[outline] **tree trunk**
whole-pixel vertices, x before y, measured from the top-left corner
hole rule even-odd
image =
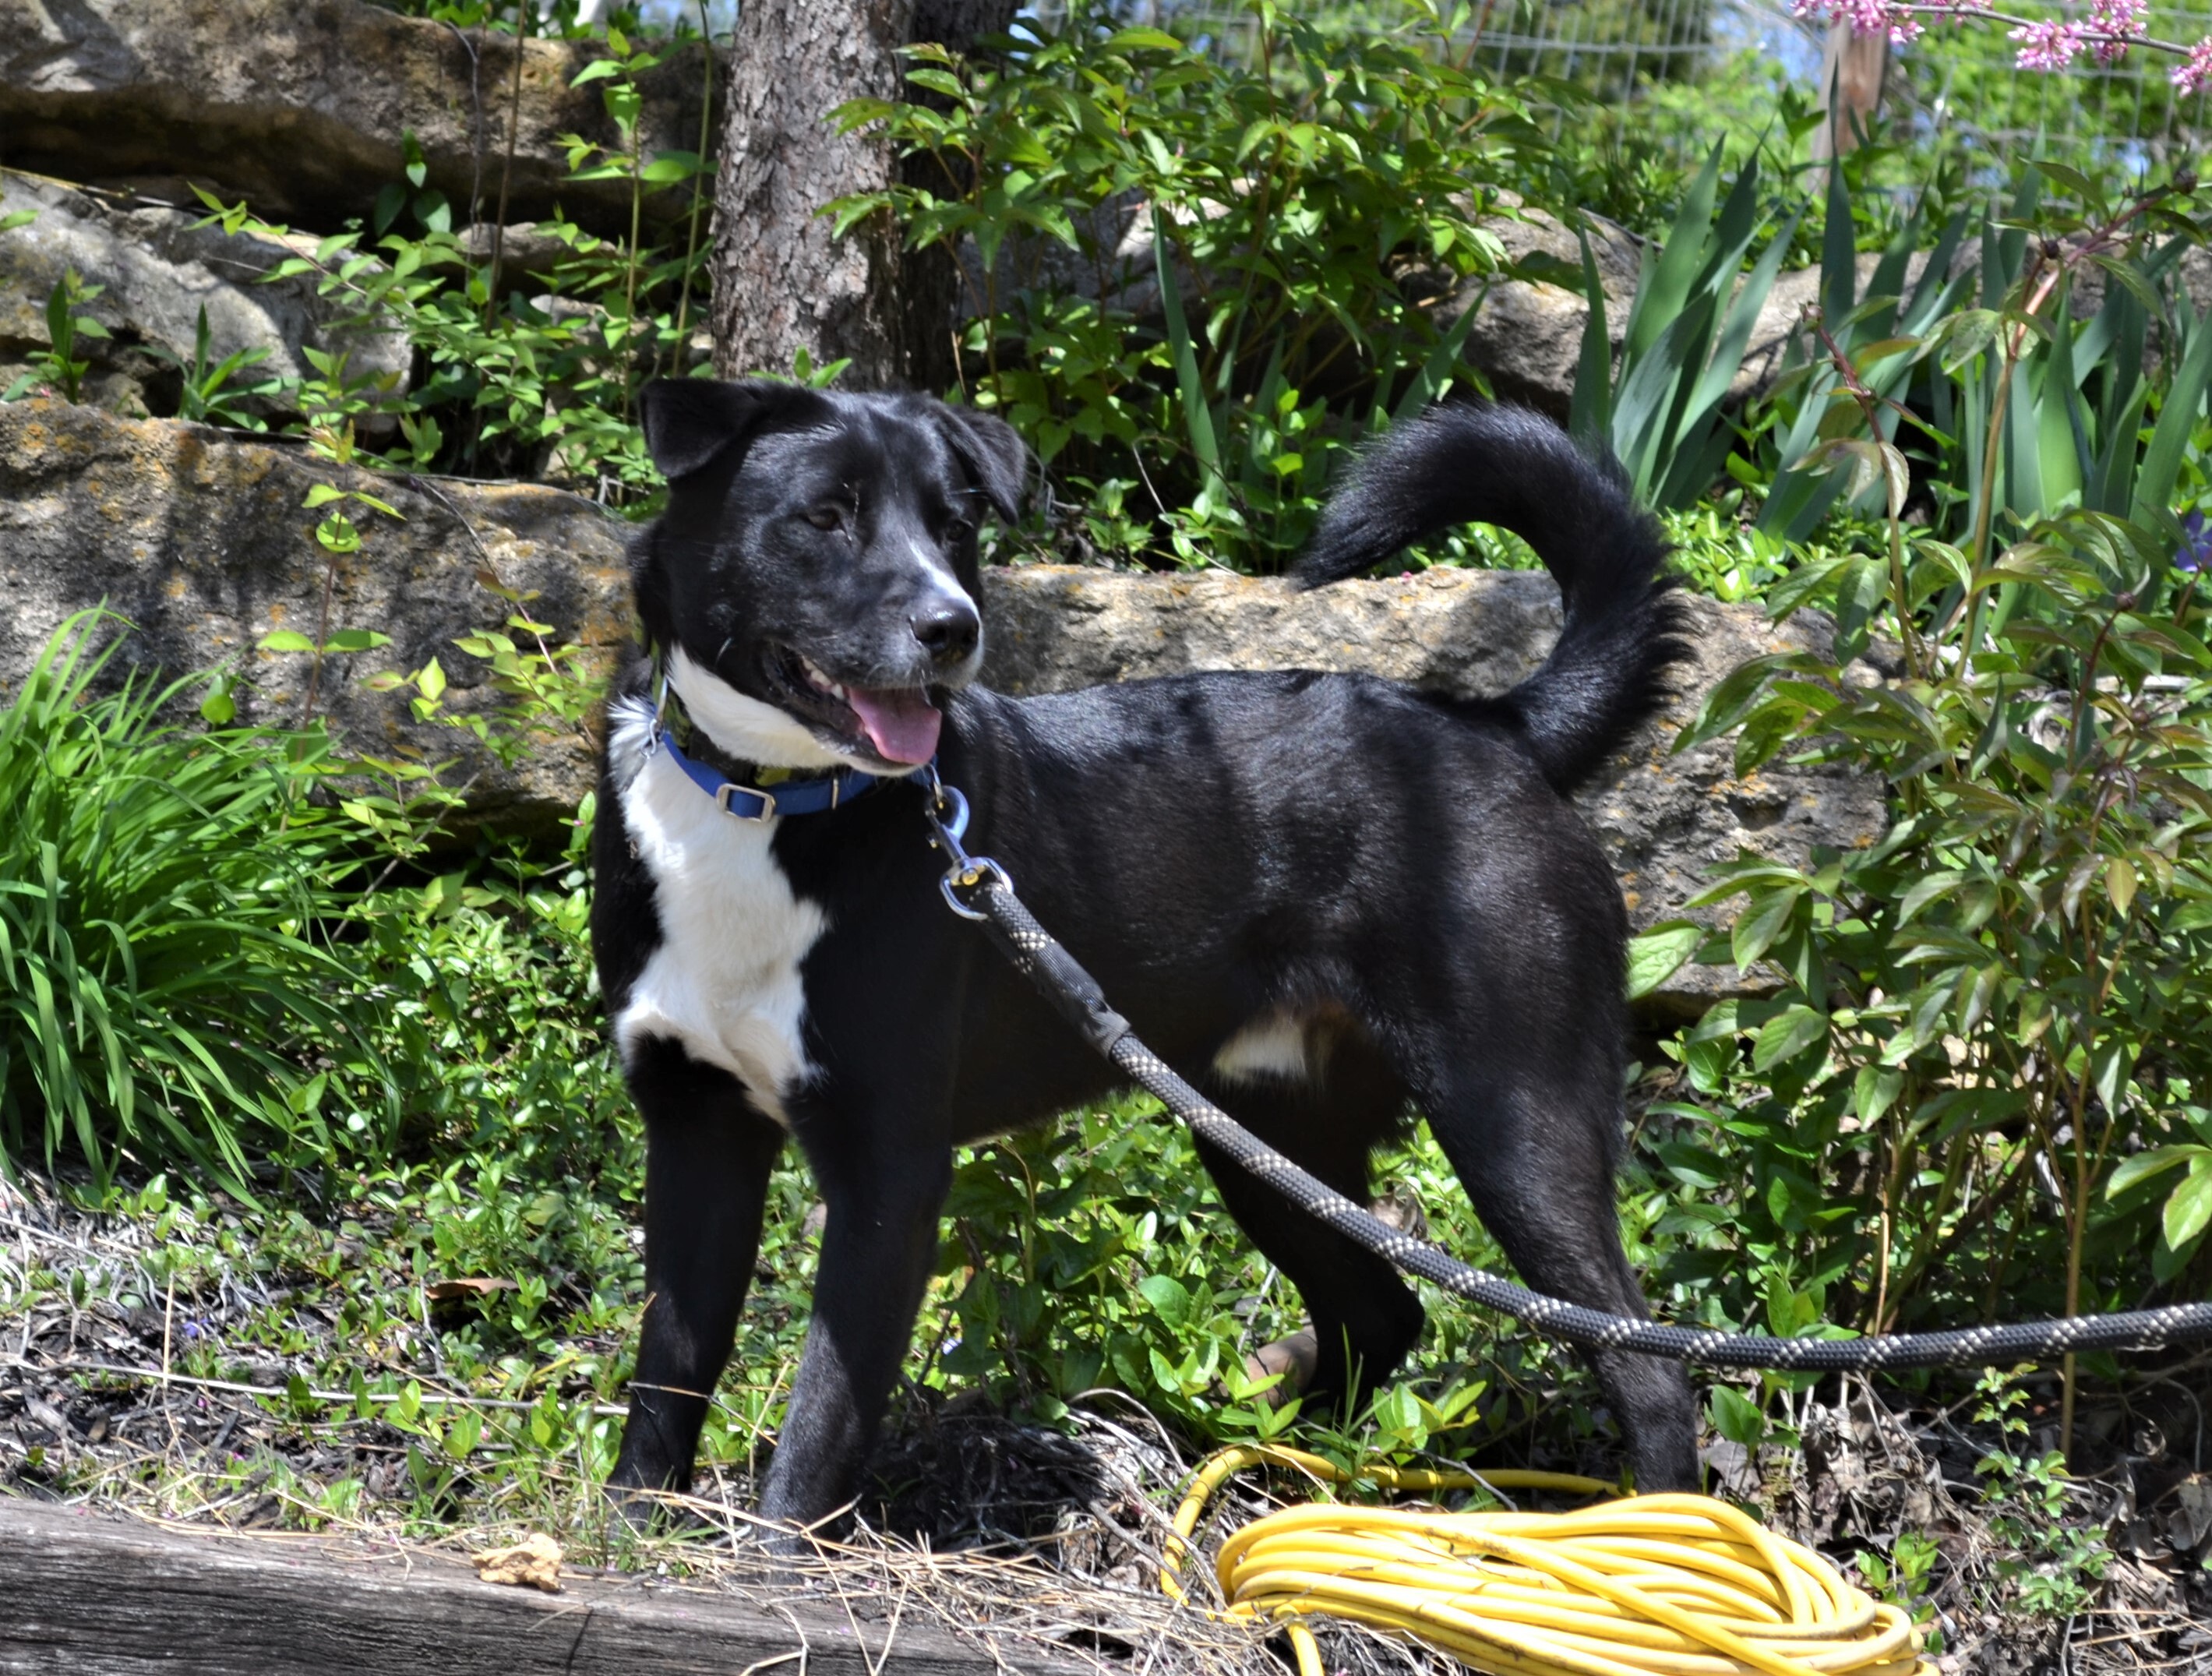
[[[903,252],[886,216],[870,217],[837,240],[818,208],[836,197],[889,186],[898,169],[890,145],[872,134],[838,135],[826,114],[852,98],[899,96],[904,68],[896,49],[914,39],[933,39],[960,51],[1011,21],[1014,0],[748,0],[740,7],[729,83],[715,216],[712,319],[718,373],[787,373],[802,349],[816,366],[849,358],[845,382],[861,388],[908,385],[935,388],[950,380],[957,291],[949,252]]]
[[[1829,25],[1821,72],[1826,119],[1812,137],[1811,155],[1816,161],[1841,156],[1855,149],[1869,130],[1880,105],[1889,53],[1889,39],[1886,31],[1861,32],[1847,21],[1838,19]]]

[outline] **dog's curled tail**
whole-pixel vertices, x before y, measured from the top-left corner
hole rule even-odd
[[[1526,539],[1557,581],[1564,599],[1563,633],[1543,665],[1493,704],[1515,718],[1547,780],[1564,793],[1577,787],[1665,699],[1664,672],[1687,653],[1665,567],[1667,547],[1655,519],[1636,506],[1617,465],[1586,453],[1552,422],[1522,409],[1468,401],[1440,405],[1395,428],[1363,457],[1349,482],[1331,498],[1315,535],[1292,571],[1293,579],[1309,586],[1354,576],[1437,531],[1468,521],[1497,525]]]

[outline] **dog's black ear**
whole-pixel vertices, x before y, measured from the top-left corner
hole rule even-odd
[[[672,483],[702,468],[726,447],[757,431],[765,418],[792,398],[794,387],[766,380],[720,381],[688,378],[656,380],[646,385],[641,395],[641,416],[647,447],[654,464]]]
[[[996,416],[966,407],[937,404],[936,410],[947,440],[1001,519],[1011,524],[1018,518],[1026,491],[1030,456],[1026,446],[1011,426]]]

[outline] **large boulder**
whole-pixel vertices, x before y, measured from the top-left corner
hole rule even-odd
[[[1561,626],[1559,590],[1543,573],[1437,569],[1313,590],[1218,573],[1165,578],[1070,566],[987,572],[988,684],[1019,695],[1197,670],[1291,667],[1373,672],[1458,696],[1497,695],[1527,677],[1549,652]],[[1671,744],[1714,683],[1749,658],[1774,650],[1826,650],[1829,624],[1810,612],[1777,625],[1755,609],[1686,594],[1691,661],[1676,672],[1674,701],[1618,754],[1577,800],[1617,865],[1633,922],[1639,927],[1682,914],[1684,902],[1704,887],[1705,868],[1745,851],[1802,865],[1816,845],[1841,848],[1870,844],[1886,828],[1886,788],[1876,776],[1778,764],[1739,778],[1727,740],[1674,755]],[[1658,1014],[1679,1016],[1745,987],[1733,968],[1685,967],[1653,999]],[[1861,662],[1851,678],[1876,683],[1880,671]]]
[[[1486,225],[1500,239],[1513,267],[1508,276],[1484,276],[1465,281],[1439,310],[1439,324],[1455,323],[1468,308],[1476,311],[1466,339],[1465,359],[1489,379],[1495,395],[1534,407],[1565,422],[1571,411],[1589,315],[1580,240],[1575,230],[1542,210],[1530,208],[1514,219],[1494,218]],[[1821,271],[1811,267],[1779,272],[1753,320],[1741,362],[1732,375],[1726,399],[1738,404],[1775,383],[1791,347],[1813,348],[1804,313],[1818,299]],[[1644,246],[1632,234],[1593,215],[1587,217],[1590,252],[1604,295],[1609,355],[1617,360],[1638,289]],[[1870,252],[1857,258],[1857,285],[1863,296],[1881,258]],[[1916,283],[1926,264],[1923,253],[1908,265],[1908,280]]]
[[[1564,421],[1571,408],[1589,316],[1580,242],[1576,232],[1544,210],[1527,209],[1516,218],[1494,217],[1485,225],[1501,241],[1516,276],[1480,276],[1465,282],[1440,310],[1440,325],[1455,321],[1468,308],[1475,311],[1465,343],[1464,359],[1487,377],[1496,396],[1538,408]],[[1593,216],[1589,219],[1590,252],[1607,299],[1607,329],[1611,349],[1619,352],[1638,277],[1641,249],[1634,236]]]
[[[626,181],[570,182],[563,134],[611,146],[618,137],[602,102],[603,84],[570,85],[601,49],[589,43],[531,39],[523,45],[519,99],[513,36],[407,16],[354,0],[0,0],[0,129],[9,164],[80,181],[119,186],[189,208],[194,183],[249,202],[264,216],[325,232],[370,212],[380,190],[404,178],[407,135],[418,144],[428,185],[447,194],[457,227],[495,214],[503,199],[509,220],[542,220],[559,207],[597,233],[628,232],[631,196]],[[644,100],[637,131],[642,152],[700,149],[708,67],[703,47],[672,46],[638,82]],[[673,222],[691,207],[688,188],[648,195],[647,219]]]
[[[305,349],[346,354],[348,373],[396,392],[405,388],[413,354],[403,331],[357,325],[346,304],[320,296],[313,275],[267,278],[283,262],[302,252],[284,242],[201,225],[202,216],[0,169],[0,218],[28,211],[35,219],[0,234],[0,388],[8,387],[52,348],[47,313],[50,295],[70,271],[100,294],[76,313],[98,321],[107,335],[79,338],[75,357],[89,361],[83,387],[98,404],[139,416],[177,411],[179,362],[191,365],[204,311],[210,367],[241,352],[258,350],[262,357],[232,381],[241,387],[272,377],[295,386],[313,373]],[[248,403],[258,412],[285,412],[289,395]]]
[[[623,525],[586,500],[556,490],[339,471],[293,445],[242,441],[179,423],[123,421],[90,409],[39,399],[0,406],[0,690],[17,684],[51,633],[70,613],[106,600],[140,625],[129,655],[176,672],[229,665],[250,677],[246,714],[283,722],[301,716],[313,671],[307,657],[258,651],[270,630],[370,627],[392,636],[391,647],[328,662],[317,702],[356,750],[429,762],[459,757],[476,820],[544,830],[566,814],[592,783],[592,745],[581,729],[551,732],[513,770],[476,751],[464,732],[414,721],[401,700],[370,690],[366,676],[440,659],[454,683],[448,704],[465,713],[496,701],[487,669],[452,641],[510,610],[476,580],[487,569],[506,587],[535,592],[530,611],[583,651],[586,673],[603,676],[630,629]],[[1088,568],[1023,567],[986,570],[987,683],[1018,695],[1195,670],[1280,667],[1367,671],[1464,696],[1503,691],[1537,666],[1559,630],[1558,590],[1541,573],[1435,570],[1310,591],[1223,574],[1156,576]],[[1724,743],[1674,756],[1670,743],[1711,684],[1754,653],[1818,646],[1826,625],[1808,614],[1777,627],[1754,609],[1687,598],[1692,659],[1667,711],[1626,746],[1580,800],[1615,861],[1636,924],[1674,915],[1701,886],[1705,867],[1744,850],[1802,864],[1815,847],[1863,846],[1884,829],[1885,790],[1877,780],[1832,770],[1778,767],[1739,778]],[[399,523],[362,512],[362,550],[328,566],[301,503],[318,483],[369,489],[399,509]],[[1670,982],[1658,1005],[1678,1015],[1742,985],[1729,969],[1691,968]]]
[[[371,690],[366,678],[381,670],[415,671],[436,656],[453,683],[447,706],[465,717],[498,702],[489,669],[452,643],[476,628],[500,626],[514,608],[479,583],[482,574],[529,596],[528,610],[585,650],[586,677],[601,677],[630,632],[624,524],[586,501],[548,487],[489,487],[337,469],[297,445],[235,441],[220,432],[169,422],[128,422],[91,408],[40,398],[0,405],[0,688],[15,689],[52,635],[72,614],[104,603],[137,625],[120,655],[173,674],[228,668],[248,679],[239,697],[244,719],[289,724],[303,720],[312,684],[316,707],[355,750],[401,761],[453,762],[476,821],[542,832],[568,814],[592,782],[595,747],[586,728],[550,731],[514,768],[503,768],[463,729],[414,720],[401,699]],[[360,550],[332,561],[312,536],[324,513],[302,507],[319,483],[371,492],[400,513],[398,521],[354,506]],[[258,650],[264,635],[287,628],[321,641],[342,627],[388,635],[388,647],[326,659]]]

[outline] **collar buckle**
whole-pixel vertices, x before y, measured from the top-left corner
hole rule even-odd
[[[763,823],[774,817],[777,811],[777,799],[774,794],[767,791],[724,781],[714,792],[714,800],[722,812],[734,818],[756,823]],[[759,806],[755,810],[748,811],[732,806],[732,797],[743,797],[755,800]]]

